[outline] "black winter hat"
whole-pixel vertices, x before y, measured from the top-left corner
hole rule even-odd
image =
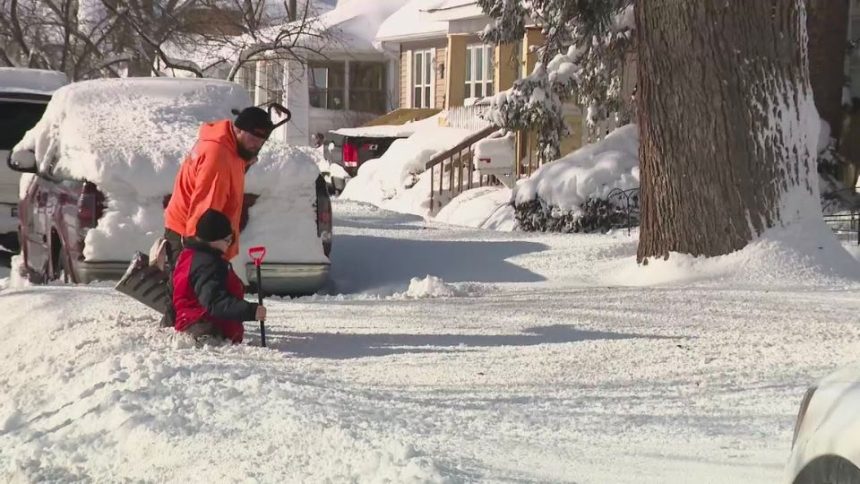
[[[213,209],[208,209],[200,218],[196,225],[196,232],[195,236],[199,239],[206,242],[212,242],[224,239],[232,234],[232,227],[229,219],[222,213]]]
[[[239,113],[233,124],[238,128],[251,133],[261,138],[267,139],[270,135],[274,128],[274,124],[271,120],[270,115],[264,110],[258,107],[247,107]]]

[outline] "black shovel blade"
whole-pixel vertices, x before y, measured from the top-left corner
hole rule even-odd
[[[138,252],[132,260],[125,274],[116,285],[115,289],[122,293],[127,295],[162,314],[166,312],[169,303],[168,290],[168,274],[157,267],[148,265],[148,255]]]

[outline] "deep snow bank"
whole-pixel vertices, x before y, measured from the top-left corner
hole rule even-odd
[[[742,250],[723,256],[707,258],[698,258],[685,254],[671,253],[668,260],[650,259],[647,265],[637,265],[634,252],[627,257],[609,260],[602,264],[602,276],[598,282],[610,285],[635,286],[647,286],[667,284],[684,284],[700,282],[712,284],[744,286],[761,285],[776,287],[817,286],[840,286],[855,283],[860,279],[860,264],[832,234],[829,228],[820,220],[810,219],[784,227],[772,228]]]

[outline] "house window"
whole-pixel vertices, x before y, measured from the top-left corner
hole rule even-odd
[[[349,83],[349,110],[354,111],[373,113],[384,113],[386,109],[385,82],[385,64],[372,62],[350,62],[349,67],[350,78]]]
[[[284,91],[284,65],[278,61],[266,61],[265,66],[265,84],[263,87],[266,92],[266,102],[283,103]]]
[[[255,103],[256,96],[255,98],[257,84],[256,79],[256,62],[250,62],[243,65],[240,69],[237,76],[239,82],[248,92],[251,100]]]
[[[329,62],[327,63],[309,63],[308,67],[309,81],[309,102],[311,107],[333,110],[345,110],[344,99],[345,75],[345,66],[344,62]]]
[[[429,108],[433,107],[431,97],[431,88],[433,81],[432,51],[430,49],[413,51],[413,99],[412,103],[414,108]]]
[[[465,85],[465,94],[466,98],[480,98],[494,94],[493,87],[494,69],[493,65],[494,47],[489,45],[475,44],[467,46],[466,56]]]

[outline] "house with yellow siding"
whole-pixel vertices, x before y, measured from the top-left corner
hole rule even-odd
[[[530,27],[520,41],[509,44],[493,45],[482,42],[479,35],[491,21],[474,0],[412,0],[384,21],[375,38],[381,48],[398,58],[399,104],[400,109],[426,108],[455,111],[510,88],[516,80],[531,72],[537,60],[532,48],[544,42],[539,27]],[[562,153],[567,153],[582,145],[582,112],[573,104],[566,109],[568,123],[573,132],[562,143]],[[527,139],[520,145],[525,149]]]

